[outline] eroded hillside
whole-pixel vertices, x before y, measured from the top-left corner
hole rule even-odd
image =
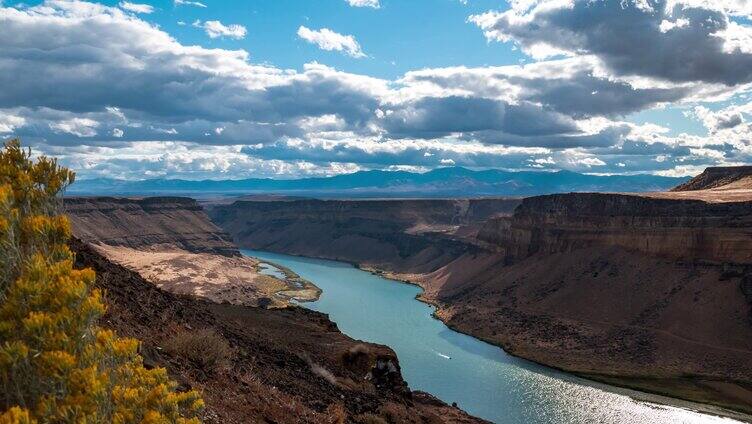
[[[245,305],[285,306],[291,297],[303,301],[317,298],[320,291],[309,282],[282,280],[261,274],[258,260],[242,256],[227,234],[211,222],[201,206],[194,199],[173,197],[141,198],[105,198],[66,198],[64,204],[71,221],[74,235],[84,242],[90,244],[106,257],[135,271],[158,286],[174,293],[192,295],[217,301]]]
[[[452,327],[500,345],[516,355],[608,382],[752,413],[752,318],[751,311],[752,288],[752,196],[735,193],[733,203],[717,196],[707,199],[698,190],[686,199],[674,193],[628,194],[567,194],[536,197],[492,204],[471,219],[456,220],[458,208],[451,202],[420,207],[413,202],[242,202],[213,209],[209,215],[242,246],[342,260],[380,269],[395,278],[414,281],[426,289],[422,298],[439,306],[438,316]]]
[[[481,224],[492,216],[511,214],[521,200],[512,198],[507,199],[419,200],[339,200],[239,201],[229,205],[216,205],[207,209],[212,220],[228,232],[241,247],[346,261],[366,266],[404,272],[429,272],[449,262],[472,247]]]
[[[186,296],[175,295],[158,288],[135,272],[112,262],[87,244],[74,239],[72,245],[79,267],[92,267],[97,273],[96,285],[106,293],[107,312],[101,321],[102,326],[116,330],[120,335],[135,337],[142,342],[140,350],[147,366],[163,366],[182,387],[200,390],[207,406],[202,420],[211,423],[333,423],[427,423],[470,424],[483,422],[424,393],[410,391],[402,378],[398,360],[393,351],[385,346],[358,342],[343,335],[325,315],[301,308],[266,309],[208,302]],[[180,332],[194,333],[199,330],[211,331],[229,344],[230,350],[222,365],[209,369],[186,352],[173,352],[165,347]]]

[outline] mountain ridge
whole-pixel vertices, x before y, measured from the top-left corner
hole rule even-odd
[[[525,196],[574,191],[620,191],[644,192],[666,190],[685,182],[688,178],[655,176],[648,174],[603,176],[564,171],[547,172],[537,171],[472,170],[460,167],[444,167],[421,173],[394,171],[371,170],[333,176],[291,179],[252,178],[236,180],[196,180],[174,179],[121,180],[105,178],[81,180],[69,191],[68,195],[97,195],[105,193],[110,195],[201,194],[218,194],[222,195],[268,193],[330,197],[470,197],[497,196]]]

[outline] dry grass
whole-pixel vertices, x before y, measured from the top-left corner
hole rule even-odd
[[[355,418],[355,421],[359,424],[388,424],[388,422],[383,418],[379,416],[370,413],[366,413],[360,415]]]
[[[232,348],[224,337],[213,329],[206,328],[193,331],[184,329],[179,330],[176,334],[167,340],[164,346],[167,351],[177,357],[183,358],[189,361],[197,368],[207,373],[210,373],[222,368],[229,366],[230,360],[233,354]]]

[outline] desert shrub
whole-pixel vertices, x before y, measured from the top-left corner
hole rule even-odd
[[[74,181],[74,174],[51,159],[42,157],[33,162],[30,151],[23,150],[17,140],[11,140],[0,151],[0,423],[183,423],[198,422],[193,415],[204,405],[196,392],[177,393],[163,368],[148,370],[143,367],[136,340],[117,337],[113,332],[99,328],[95,322],[106,310],[100,292],[92,288],[96,274],[90,269],[73,270],[74,257],[66,244],[71,234],[68,218],[58,213],[61,192]]]
[[[386,420],[380,416],[369,413],[365,413],[356,417],[355,421],[359,424],[388,424]]]
[[[222,367],[227,366],[232,355],[232,349],[227,341],[223,336],[212,329],[207,328],[195,331],[183,330],[179,331],[165,342],[165,348],[169,353],[187,360],[194,366],[207,373],[211,373]]]
[[[345,424],[347,421],[347,412],[345,408],[342,404],[339,403],[329,404],[325,413],[327,417],[326,424]]]
[[[368,361],[370,357],[371,349],[366,345],[362,343],[359,343],[352,346],[342,353],[341,358],[343,363],[347,365],[352,365],[364,361]]]
[[[322,366],[314,363],[310,363],[309,365],[312,372],[317,376],[325,380],[333,385],[337,385],[337,378],[328,370]]]

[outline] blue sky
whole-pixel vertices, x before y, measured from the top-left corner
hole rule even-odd
[[[752,5],[742,0],[558,0],[554,1],[416,0],[115,1],[99,2],[51,0],[0,3],[0,22],[8,35],[0,39],[0,85],[9,88],[0,93],[0,138],[20,137],[38,153],[54,155],[84,178],[290,178],[351,172],[363,169],[403,169],[423,171],[442,166],[520,170],[571,170],[585,173],[691,175],[710,165],[747,164],[752,156],[749,89],[752,84]]]
[[[496,1],[477,1],[464,5],[457,0],[440,0],[382,1],[379,9],[364,7],[351,7],[343,0],[282,0],[278,1],[250,1],[246,2],[208,1],[206,10],[181,6],[173,7],[172,2],[153,3],[161,9],[153,15],[154,20],[185,43],[194,43],[214,47],[247,49],[255,61],[269,63],[278,67],[300,69],[305,62],[318,61],[345,71],[393,79],[413,69],[462,65],[475,66],[513,64],[525,59],[524,55],[498,43],[487,43],[482,33],[466,22],[468,14],[481,13],[500,4]],[[339,33],[354,35],[369,57],[365,59],[354,59],[336,52],[322,51],[315,46],[300,40],[296,33],[300,25],[312,28],[329,28]],[[176,21],[192,22],[196,19],[206,20],[210,18],[229,23],[238,23],[248,27],[249,35],[243,40],[216,39],[207,41],[205,35],[189,26],[177,26]]]

